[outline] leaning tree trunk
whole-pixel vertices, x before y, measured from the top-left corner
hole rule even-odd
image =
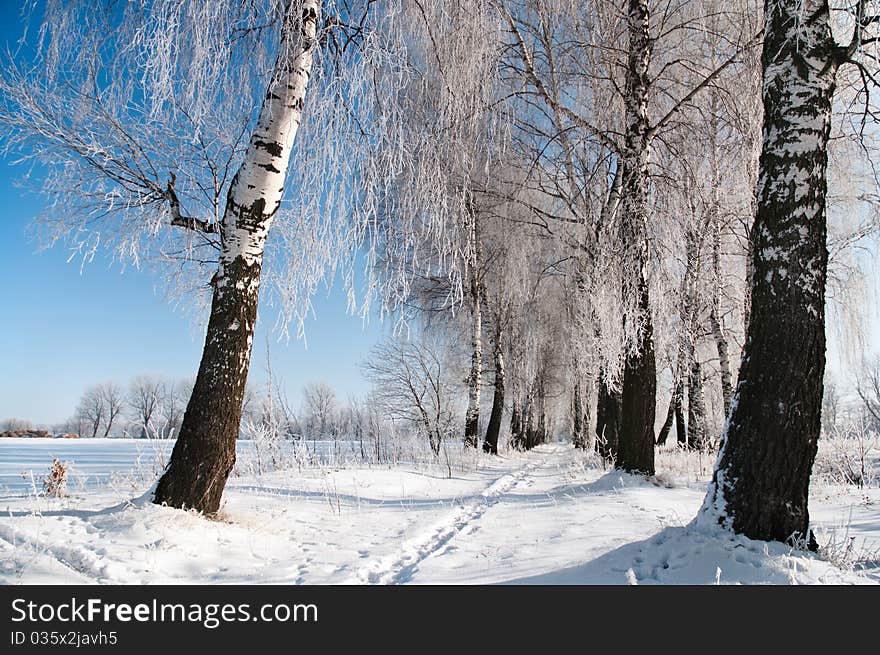
[[[677,423],[677,429],[680,443],[685,441],[684,435],[682,403],[683,391],[683,378],[677,374],[675,383],[670,401],[666,418],[657,438],[657,445],[665,445],[674,421]]]
[[[649,82],[648,71],[651,55],[648,0],[629,0],[628,13],[629,49],[625,94],[626,114],[622,237],[630,253],[626,263],[635,270],[628,271],[624,287],[625,301],[636,309],[630,312],[628,329],[636,333],[635,343],[628,350],[624,364],[621,416],[615,465],[626,471],[648,475],[654,475],[654,431],[656,392],[656,369],[648,277],[649,253],[647,223],[648,217],[648,193],[649,125],[647,103]]]
[[[239,432],[243,400],[256,318],[263,252],[268,231],[282,196],[294,139],[299,125],[316,46],[319,0],[303,0],[302,4],[290,3],[284,21],[275,77],[267,90],[256,127],[251,137],[243,161],[230,186],[223,218],[219,228],[222,239],[221,262],[213,280],[213,298],[203,354],[193,390],[168,467],[157,485],[154,499],[156,503],[213,514],[219,509],[222,492],[235,462],[235,445]]]
[[[470,264],[471,324],[471,342],[472,350],[471,365],[468,381],[468,405],[465,417],[465,445],[476,448],[478,444],[478,437],[482,372],[482,291],[479,276],[479,245],[476,221],[476,214],[472,209],[470,218],[469,235],[471,258]]]
[[[752,539],[816,543],[809,532],[808,487],[819,434],[825,357],[824,301],[827,261],[825,212],[827,153],[835,79],[839,56],[832,37],[828,4],[823,0],[766,0],[763,69],[764,130],[758,187],[758,204],[754,230],[754,268],[750,318],[743,362],[715,473],[701,515]]]
[[[483,446],[484,453],[498,454],[498,444],[504,407],[505,383],[505,374],[503,350],[503,330],[500,326],[496,327],[493,353],[495,372],[493,402],[488,426]]]

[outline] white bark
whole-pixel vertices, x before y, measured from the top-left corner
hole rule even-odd
[[[281,202],[294,141],[302,118],[305,98],[315,56],[317,27],[320,10],[320,0],[302,0],[302,16],[289,15],[285,17],[275,74],[262,106],[256,128],[253,132],[241,166],[232,183],[222,224],[223,243],[222,260],[226,264],[241,256],[247,265],[261,263],[266,239],[273,217]],[[297,12],[297,2],[289,2],[287,10],[290,15]]]

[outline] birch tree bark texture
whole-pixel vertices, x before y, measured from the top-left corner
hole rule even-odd
[[[295,137],[302,117],[304,102],[314,59],[321,0],[295,0],[287,4],[273,77],[268,86],[256,126],[250,138],[243,161],[230,186],[220,227],[221,250],[219,267],[212,281],[213,293],[205,344],[196,380],[169,463],[156,488],[154,503],[213,514],[218,511],[224,486],[235,462],[235,445],[238,436],[256,318],[264,247],[273,217],[280,204]]]
[[[826,244],[826,180],[827,154],[836,71],[842,60],[832,34],[827,0],[765,0],[765,39],[762,58],[764,121],[753,240],[754,249],[750,315],[743,361],[716,468],[701,516],[753,539],[785,541],[816,547],[809,529],[808,486],[819,434],[825,361],[824,300],[828,254]]]

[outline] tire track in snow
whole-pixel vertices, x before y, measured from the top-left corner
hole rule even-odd
[[[355,583],[366,584],[401,584],[410,581],[413,575],[418,569],[419,564],[439,550],[475,520],[479,518],[505,495],[524,480],[536,469],[544,465],[546,457],[529,463],[515,471],[504,474],[492,482],[470,502],[461,506],[426,532],[408,541],[395,553],[385,557],[372,564],[358,569]]]

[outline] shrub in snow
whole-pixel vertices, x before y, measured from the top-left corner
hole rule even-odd
[[[44,478],[43,485],[45,494],[54,497],[61,497],[66,495],[68,467],[66,463],[64,463],[57,459],[53,459],[49,474]]]

